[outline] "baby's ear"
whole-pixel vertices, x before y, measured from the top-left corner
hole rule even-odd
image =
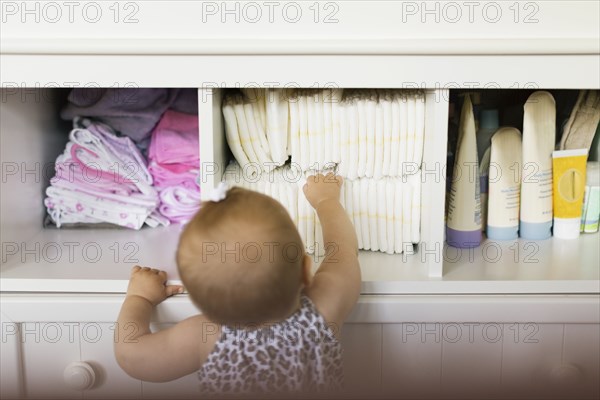
[[[305,254],[302,261],[302,272],[301,276],[302,282],[305,287],[309,287],[312,281],[312,276],[311,271],[312,265],[312,261],[311,257],[307,254]]]

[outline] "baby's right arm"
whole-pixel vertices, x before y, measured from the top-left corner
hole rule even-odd
[[[317,175],[308,178],[304,190],[306,197],[316,211],[322,226],[324,243],[328,253],[315,274],[311,284],[306,291],[318,310],[328,323],[333,323],[339,329],[356,303],[360,294],[361,274],[358,259],[358,243],[354,227],[339,200],[342,178],[329,173],[327,176]]]

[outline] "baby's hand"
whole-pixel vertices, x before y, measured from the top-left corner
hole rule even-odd
[[[329,172],[325,177],[321,174],[308,177],[306,183],[303,188],[304,193],[307,199],[314,209],[317,209],[320,203],[331,200],[339,202],[340,196],[340,191],[343,181],[341,177]]]
[[[154,307],[167,298],[175,294],[183,292],[183,287],[178,285],[166,285],[167,277],[166,272],[146,267],[135,266],[132,270],[130,280],[127,291],[127,296],[137,296],[147,299]]]

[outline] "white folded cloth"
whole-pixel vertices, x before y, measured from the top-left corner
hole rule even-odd
[[[409,181],[411,186],[412,194],[412,199],[411,234],[411,239],[412,243],[420,243],[420,226],[421,204],[421,179],[422,175],[420,169],[419,172],[416,174],[409,176]]]
[[[288,113],[288,104],[283,90],[277,89],[266,89],[265,98],[265,103],[267,122],[266,131],[267,137],[269,141],[270,151],[273,161],[281,165],[287,160],[287,145]]]
[[[402,213],[403,218],[402,223],[403,251],[409,253],[412,251],[412,188],[410,184],[404,183],[402,191],[403,196]]]
[[[299,163],[301,158],[300,151],[300,122],[299,97],[297,91],[294,91],[291,96],[288,104],[289,108],[289,120],[290,152],[292,160],[292,164],[299,167],[298,163]]]
[[[350,179],[358,179],[362,158],[363,162],[362,168],[364,173],[366,150],[364,139],[361,143],[360,134],[361,130],[360,123],[359,103],[356,99],[352,99],[346,106],[346,115],[348,123],[349,132],[348,147],[348,166],[347,177]]]
[[[250,162],[242,147],[241,140],[241,136],[238,129],[237,117],[234,110],[231,97],[227,97],[224,101],[223,110],[226,140],[235,158],[243,169]]]
[[[408,111],[408,99],[406,93],[400,93],[397,99],[400,112],[400,139],[399,154],[398,175],[404,175],[405,165],[404,165],[408,160],[408,156],[407,152],[409,137],[409,125],[408,120],[409,116]]]
[[[369,179],[360,179],[360,197],[359,204],[360,216],[360,220],[363,243],[363,249],[370,250],[371,248],[369,216],[368,213],[369,195],[368,191],[369,183]]]
[[[238,130],[240,137],[241,144],[244,151],[247,156],[250,163],[255,165],[259,163],[258,158],[255,152],[251,137],[249,128],[246,120],[244,108],[243,104],[241,99],[234,99],[233,107],[234,109],[238,125]]]
[[[359,248],[364,249],[362,228],[362,224],[360,210],[361,190],[360,181],[356,180],[351,182],[352,190],[352,203],[353,209],[352,220],[353,220]]]
[[[243,106],[246,122],[248,128],[251,144],[261,169],[267,172],[271,171],[274,167],[272,160],[267,154],[261,143],[261,133],[258,128],[257,123],[258,118],[255,117],[253,108],[251,103],[245,103]]]
[[[404,240],[403,238],[404,230],[403,217],[404,219],[403,204],[404,200],[402,179],[396,178],[393,183],[394,185],[394,249],[395,253],[402,253],[404,248]]]
[[[338,173],[343,177],[349,175],[349,162],[350,164],[349,155],[349,127],[348,120],[346,112],[347,109],[345,103],[341,103],[336,107],[339,119],[338,130],[339,136],[339,160]]]
[[[321,144],[318,139],[317,134],[318,124],[317,115],[317,101],[313,92],[309,92],[306,97],[307,99],[307,114],[309,146],[309,165],[307,170],[315,170],[316,165],[318,162],[318,149]]]
[[[390,162],[389,176],[398,176],[400,172],[399,166],[402,160],[402,157],[400,152],[401,140],[401,130],[400,109],[399,94],[391,94],[391,116],[392,120],[391,135]]]
[[[324,148],[323,163],[334,163],[333,157],[334,141],[333,133],[332,106],[333,102],[331,89],[325,89],[322,96],[323,100],[322,104],[323,116],[323,126],[324,144]],[[338,148],[339,150],[339,144],[336,144]]]
[[[310,167],[318,171],[322,171],[325,167],[325,136],[324,132],[325,128],[324,121],[323,92],[320,89],[313,94],[315,116],[316,120],[315,129],[316,161],[316,167]]]
[[[407,96],[407,131],[406,154],[406,161],[409,163],[413,163],[415,160],[414,152],[415,154],[415,140],[416,118],[416,99],[413,93]]]

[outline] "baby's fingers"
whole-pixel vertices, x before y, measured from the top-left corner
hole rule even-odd
[[[172,295],[183,293],[184,288],[180,285],[168,285],[167,287],[166,285],[165,292],[167,297],[174,296]]]

